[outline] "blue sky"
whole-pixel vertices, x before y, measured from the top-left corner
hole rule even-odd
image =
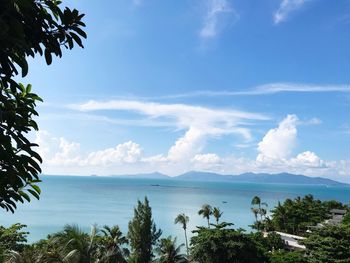
[[[33,88],[46,101],[39,106],[40,116],[38,120],[41,131],[31,136],[40,144],[39,150],[44,158],[44,173],[51,174],[104,175],[159,171],[167,174],[174,175],[191,170],[213,171],[226,174],[236,174],[249,171],[274,173],[285,171],[317,176],[324,176],[350,182],[350,78],[349,74],[350,42],[350,1],[302,0],[192,0],[174,1],[152,0],[117,0],[111,1],[64,1],[65,5],[75,7],[85,13],[88,37],[84,49],[77,48],[64,54],[63,59],[55,59],[49,68],[40,57],[32,61],[29,75],[23,82],[33,83]]]

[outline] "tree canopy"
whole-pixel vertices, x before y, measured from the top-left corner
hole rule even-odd
[[[350,230],[348,227],[341,225],[326,225],[326,226],[313,230],[307,239],[302,242],[306,247],[306,253],[308,257],[308,261],[312,263],[321,262],[327,263],[342,262],[350,262]]]
[[[86,38],[86,34],[82,29],[86,25],[81,21],[85,14],[80,14],[78,10],[66,7],[61,9],[61,2],[57,0],[0,0],[0,142],[0,207],[13,212],[16,207],[16,202],[30,201],[30,194],[38,199],[41,192],[37,184],[39,180],[41,158],[35,150],[36,145],[27,139],[26,135],[29,131],[38,130],[38,126],[34,119],[38,114],[35,109],[37,101],[43,101],[40,97],[31,91],[31,85],[24,85],[18,82],[18,75],[25,77],[28,73],[28,57],[44,56],[47,64],[51,64],[53,56],[61,57],[64,48],[72,49],[76,43],[83,48],[82,38]]]
[[[143,203],[139,199],[134,211],[134,217],[129,223],[129,228],[128,237],[130,241],[131,251],[131,262],[138,263],[146,263],[150,262],[154,255],[153,252],[152,247],[156,245],[158,240],[162,233],[161,229],[157,229],[155,224],[152,218],[152,211],[148,200],[146,196]]]

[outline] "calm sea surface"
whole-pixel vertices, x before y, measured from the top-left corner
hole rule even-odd
[[[174,225],[174,219],[178,213],[185,213],[190,217],[189,230],[193,230],[197,225],[203,225],[207,222],[196,213],[204,202],[219,207],[224,212],[222,220],[234,223],[236,228],[240,227],[248,229],[250,224],[254,222],[254,217],[250,210],[252,196],[259,195],[263,201],[268,203],[271,210],[279,201],[283,201],[287,198],[293,198],[299,195],[312,194],[317,198],[324,200],[335,199],[346,203],[350,202],[350,187],[339,187],[269,184],[235,183],[203,182],[194,182],[171,180],[125,179],[106,177],[79,177],[57,176],[43,176],[41,185],[42,193],[40,201],[34,201],[19,206],[14,215],[0,210],[0,225],[8,225],[18,222],[28,225],[28,231],[30,231],[29,241],[36,241],[45,237],[49,233],[61,230],[66,223],[75,223],[88,232],[91,225],[97,223],[101,226],[118,224],[126,234],[128,222],[133,217],[133,209],[138,199],[149,198],[156,224],[162,229],[165,236],[170,235],[177,236],[179,242],[184,242],[182,229],[180,225]]]

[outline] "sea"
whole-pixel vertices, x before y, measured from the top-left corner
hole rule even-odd
[[[137,200],[142,200],[147,196],[150,202],[154,221],[158,228],[162,229],[164,237],[170,236],[177,237],[178,243],[184,243],[184,236],[182,226],[173,224],[175,217],[180,213],[184,213],[189,216],[188,232],[190,237],[197,226],[206,225],[206,221],[197,213],[203,204],[209,204],[219,208],[223,213],[221,220],[234,223],[234,228],[243,228],[251,232],[250,226],[254,221],[254,216],[251,210],[251,201],[254,196],[259,196],[263,202],[267,202],[269,211],[279,202],[283,202],[287,198],[293,198],[310,194],[321,200],[337,200],[348,204],[350,200],[350,186],[307,185],[215,182],[209,182],[170,180],[85,176],[41,176],[43,181],[40,185],[42,192],[39,200],[33,200],[29,203],[19,204],[15,213],[0,211],[0,225],[8,226],[17,222],[27,225],[26,231],[30,232],[27,242],[34,242],[46,237],[50,233],[60,231],[67,224],[76,224],[85,231],[89,232],[92,225],[96,224],[100,227],[107,225],[119,225],[123,232],[127,234],[128,222],[132,219]]]

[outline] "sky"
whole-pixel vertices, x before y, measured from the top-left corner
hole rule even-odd
[[[45,65],[43,58],[38,57],[30,61],[29,75],[21,82],[33,84],[33,90],[43,98],[45,102],[38,105],[40,131],[29,135],[40,145],[38,149],[43,158],[43,173],[66,175],[110,175],[158,172],[173,176],[192,170],[217,172],[223,174],[238,174],[246,172],[287,172],[323,177],[350,182],[350,11],[350,0],[189,0],[175,1],[153,0],[137,0],[89,1],[63,1],[63,5],[76,8],[85,14],[87,38],[84,49],[77,48],[64,52],[62,59],[56,58],[50,66]]]

